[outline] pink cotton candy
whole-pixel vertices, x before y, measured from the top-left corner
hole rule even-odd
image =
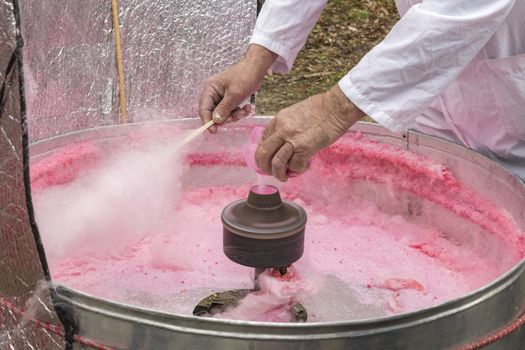
[[[258,146],[262,138],[265,128],[257,126],[253,128],[250,134],[249,141],[245,146],[243,151],[244,159],[249,168],[253,170],[260,175],[267,176],[257,165],[255,159],[255,154]],[[301,175],[291,170],[287,170],[287,175],[290,179]],[[263,183],[265,180],[259,180],[259,183]]]
[[[291,318],[290,310],[293,304],[298,303],[307,296],[315,294],[316,290],[316,282],[314,278],[307,279],[303,279],[292,265],[287,274],[281,277],[278,273],[271,274],[269,270],[262,274],[259,278],[260,290],[250,294],[246,297],[235,307],[231,308],[220,314],[215,315],[214,318],[246,320],[253,321],[289,322]]]
[[[523,236],[508,214],[461,183],[446,167],[430,159],[356,135],[349,135],[316,157],[310,171],[280,186],[281,196],[303,206],[308,214],[304,256],[293,265],[298,274],[288,280],[267,273],[262,276],[262,292],[248,296],[239,306],[217,317],[269,321],[286,321],[288,304],[299,301],[307,308],[310,321],[333,321],[347,319],[360,319],[412,311],[449,301],[493,281],[523,258]],[[141,138],[133,141],[139,151],[109,154],[111,147],[66,147],[39,161],[33,180],[39,187],[34,199],[38,225],[44,242],[54,280],[99,297],[175,313],[190,314],[199,301],[213,292],[253,287],[253,270],[230,261],[223,255],[221,211],[229,203],[246,197],[253,183],[253,178],[240,176],[246,171],[242,159],[247,153],[220,150],[191,152],[181,156],[187,173],[170,161],[159,167],[158,149],[153,153],[141,148]],[[426,217],[444,215],[461,229],[459,235],[439,227],[432,221],[422,222],[394,211],[407,194],[422,200],[413,210],[432,213]],[[192,182],[199,177],[195,174],[221,180],[228,177],[228,183]],[[393,212],[384,208],[379,200],[391,195]],[[111,184],[113,196],[108,198],[98,187],[102,184]],[[59,230],[63,223],[80,224],[81,228]],[[360,197],[360,184],[367,184],[373,188]],[[75,212],[70,209],[87,201],[81,209],[90,213]],[[101,182],[107,175],[116,174],[115,181]],[[98,220],[84,220],[88,213]],[[183,187],[179,182],[184,178],[187,183]],[[61,249],[66,242],[68,249]]]
[[[267,177],[265,173],[257,166],[255,158],[255,154],[259,143],[263,136],[264,128],[262,127],[255,127],[251,130],[248,143],[245,146],[243,152],[244,159],[248,167],[256,172],[257,176],[257,184],[254,188],[255,192],[259,194],[271,194],[273,190],[267,185]]]
[[[257,194],[268,195],[276,193],[278,191],[276,187],[272,186],[262,185],[254,185],[256,186],[252,186],[251,191]]]
[[[254,127],[250,134],[248,143],[245,146],[243,152],[245,162],[248,167],[258,173],[258,174],[265,175],[262,171],[257,165],[255,159],[255,154],[259,143],[262,138],[264,130],[264,127]]]
[[[30,174],[32,191],[34,192],[52,185],[67,184],[77,177],[87,168],[95,166],[100,160],[100,149],[91,142],[84,142],[78,144],[64,147],[60,153],[47,157],[45,161],[32,164]],[[57,172],[58,167],[65,169],[65,171]]]

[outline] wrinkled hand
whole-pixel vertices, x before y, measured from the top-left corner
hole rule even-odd
[[[257,149],[255,157],[258,166],[266,173],[272,175],[282,182],[288,179],[287,170],[299,173],[305,172],[308,168],[310,158],[321,149],[330,145],[343,135],[354,123],[363,117],[364,113],[351,103],[337,85],[327,92],[311,97],[301,102],[284,109],[277,113],[264,132],[263,137]]]
[[[244,58],[234,65],[222,72],[209,79],[205,84],[201,93],[199,101],[199,116],[204,124],[213,119],[216,125],[225,122],[236,121],[247,116],[250,112],[250,105],[238,106],[259,88],[268,70],[277,57],[277,55],[261,46],[255,45],[251,45],[248,49]],[[217,128],[213,125],[209,130],[213,133],[217,132]]]

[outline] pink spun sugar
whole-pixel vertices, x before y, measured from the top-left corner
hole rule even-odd
[[[287,321],[282,305],[299,300],[307,309],[309,321],[356,319],[408,312],[438,304],[456,298],[491,282],[523,258],[522,236],[508,215],[464,186],[441,164],[390,145],[382,144],[357,135],[348,135],[315,158],[309,171],[281,186],[281,196],[302,205],[308,213],[304,257],[294,265],[293,275],[287,279],[266,274],[262,276],[263,292],[249,295],[239,306],[217,317],[226,318],[272,321]],[[253,286],[253,270],[230,262],[222,253],[222,226],[220,214],[224,206],[233,201],[246,197],[254,178],[240,174],[245,167],[242,152],[209,151],[188,152],[176,158],[156,156],[163,153],[163,148],[140,147],[142,139],[135,139],[139,152],[107,154],[108,147],[100,147],[94,142],[65,147],[32,165],[32,181],[36,215],[48,254],[53,278],[58,282],[95,296],[175,313],[190,314],[196,304],[209,293]],[[231,178],[228,184],[193,184],[194,172],[209,174],[210,179]],[[408,204],[419,214],[409,215],[402,209]],[[260,186],[260,192],[273,188]]]

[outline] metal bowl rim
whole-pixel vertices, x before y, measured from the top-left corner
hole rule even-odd
[[[397,315],[391,315],[368,319],[321,322],[293,323],[263,322],[216,319],[198,317],[191,315],[175,314],[119,302],[111,300],[105,300],[84,292],[69,288],[59,284],[55,284],[58,294],[69,299],[68,295],[74,295],[92,301],[96,304],[112,306],[119,308],[127,312],[131,311],[141,314],[157,315],[169,318],[173,320],[192,321],[198,320],[203,326],[207,324],[246,326],[247,327],[279,328],[280,327],[301,329],[339,327],[356,327],[371,326],[375,329],[383,323],[386,327],[390,322],[403,321],[400,325],[413,322],[429,321],[444,314],[459,312],[473,305],[480,303],[496,294],[503,287],[516,279],[525,267],[525,258],[499,277],[488,284],[454,299],[426,308]],[[199,121],[197,118],[183,118],[176,120],[165,120],[150,122],[131,123],[124,126],[120,125],[112,125],[88,129],[44,139],[31,144],[31,148],[37,148],[53,141],[74,138],[79,135],[125,127],[132,128],[144,125],[159,125],[167,123],[175,123],[189,126],[198,125]],[[437,137],[409,130],[406,134],[400,134],[392,133],[378,124],[366,122],[358,122],[358,129],[366,129],[376,131],[382,135],[395,137],[409,142],[408,134],[416,134],[421,137],[436,139],[453,147],[463,148],[468,152],[484,158],[505,173],[510,174],[507,170],[489,158],[465,147]],[[268,116],[258,116],[248,120],[254,124],[264,123],[272,118]],[[229,127],[229,129],[239,129],[251,125],[244,123],[237,123],[237,126]],[[189,328],[188,333],[197,330],[197,328]],[[525,190],[525,184],[518,180],[521,185]],[[205,329],[205,326],[198,329]],[[83,303],[81,307],[86,307]]]

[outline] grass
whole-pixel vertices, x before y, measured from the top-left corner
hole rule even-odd
[[[311,96],[327,90],[334,85],[374,46],[381,41],[398,19],[394,0],[330,0],[318,23],[312,31],[304,48],[298,56],[291,72],[286,75],[276,74],[266,79],[257,97],[257,113],[261,115],[272,115],[281,109]]]

